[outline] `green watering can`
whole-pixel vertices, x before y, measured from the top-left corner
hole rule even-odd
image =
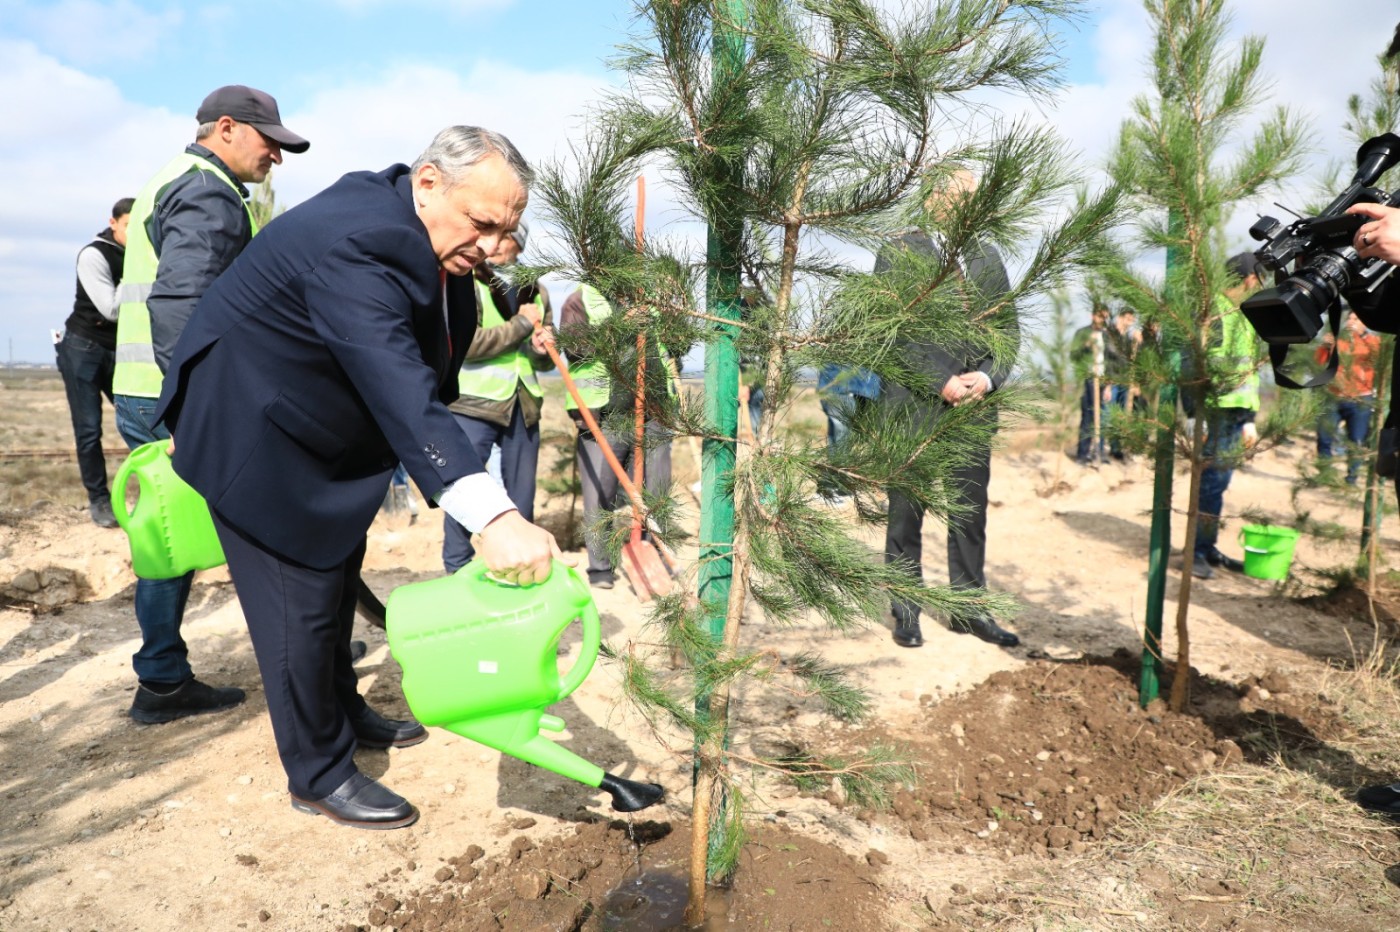
[[[192,570],[208,569],[222,565],[225,559],[206,501],[175,473],[168,455],[169,439],[143,444],[131,452],[114,477],[112,504],[115,518],[128,537],[134,574],[144,579],[167,579],[179,577]],[[125,493],[127,479],[136,476],[139,490],[135,510],[128,512]]]
[[[613,810],[628,812],[640,810],[662,800],[663,787],[615,777],[540,734],[541,730],[561,732],[566,723],[544,709],[574,692],[592,670],[601,642],[600,619],[588,587],[572,568],[556,560],[546,582],[530,586],[515,586],[490,577],[484,562],[477,558],[453,575],[398,587],[390,595],[386,605],[386,632],[391,651],[403,670],[402,689],[412,712],[422,724],[437,726],[611,794]],[[557,646],[562,634],[576,619],[583,624],[583,641],[579,659],[561,681],[557,667]]]

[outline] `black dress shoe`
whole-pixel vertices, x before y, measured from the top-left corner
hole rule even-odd
[[[1362,788],[1357,794],[1357,802],[1364,809],[1389,816],[1394,819],[1400,819],[1400,783],[1395,784],[1371,786]]]
[[[352,640],[350,643],[350,652],[352,663],[359,663],[367,654],[368,650],[368,646],[366,642],[362,640]]]
[[[1207,554],[1206,559],[1210,566],[1222,568],[1237,573],[1243,573],[1244,569],[1244,565],[1243,561],[1226,555],[1218,550],[1215,550]]]
[[[425,741],[428,735],[424,726],[415,720],[392,720],[384,717],[366,704],[362,712],[350,716],[352,727],[360,746],[373,749],[402,748],[413,746]]]
[[[1020,645],[1020,640],[1017,635],[1000,627],[988,616],[978,616],[973,618],[963,619],[953,619],[950,623],[950,629],[957,633],[972,634],[984,641],[1003,647],[1012,647]]]
[[[291,805],[294,810],[313,815],[325,815],[336,823],[362,829],[383,830],[406,827],[417,821],[419,813],[408,801],[365,774],[357,772],[326,797],[316,800],[305,800],[293,794]]]
[[[245,701],[245,691],[236,687],[212,687],[192,677],[177,686],[161,689],[139,684],[128,714],[134,720],[143,724],[164,724],[188,716],[225,711]]]
[[[915,621],[905,623],[897,622],[893,632],[893,639],[898,646],[909,648],[917,648],[923,645],[924,641],[919,623]]]

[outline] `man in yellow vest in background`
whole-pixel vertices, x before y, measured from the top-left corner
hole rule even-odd
[[[113,389],[118,430],[131,448],[171,436],[152,421],[174,345],[204,291],[235,259],[256,233],[245,184],[262,182],[285,152],[305,153],[310,143],[283,127],[275,99],[261,91],[237,85],[218,88],[206,97],[198,110],[196,140],[158,172],[138,194],[129,221],[118,313]],[[194,678],[180,629],[194,573],[164,580],[138,579],[134,606],[143,641],[132,662],[140,682],[129,713],[138,723],[153,724],[233,707],[245,700],[244,690],[232,687],[214,688]]]
[[[551,309],[547,292],[539,284],[516,288],[496,271],[515,263],[526,246],[529,226],[522,220],[513,234],[502,238],[496,253],[474,271],[479,321],[459,376],[459,398],[449,407],[484,464],[489,460],[493,445],[500,448],[500,481],[522,517],[533,523],[537,468],[540,445],[539,426],[543,396],[536,373],[554,368],[544,346],[553,341]],[[444,515],[443,564],[448,573],[456,572],[476,555],[467,530],[450,516]]]
[[[1257,437],[1254,421],[1260,406],[1258,338],[1238,306],[1243,299],[1261,286],[1267,271],[1251,252],[1234,255],[1227,263],[1228,272],[1240,283],[1218,297],[1219,318],[1213,322],[1207,340],[1207,366],[1210,383],[1205,401],[1205,411],[1196,414],[1207,418],[1207,437],[1204,450],[1205,465],[1200,482],[1198,525],[1190,570],[1199,579],[1212,579],[1216,567],[1242,573],[1243,561],[1220,552],[1216,545],[1223,508],[1223,497],[1242,452],[1254,444]]]
[[[585,540],[589,561],[587,570],[590,586],[610,590],[615,584],[615,571],[604,535],[597,533],[600,514],[615,509],[620,483],[606,461],[597,438],[584,422],[572,396],[566,400],[566,410],[578,429],[577,462],[584,507]],[[635,406],[635,381],[614,384],[602,362],[583,353],[571,352],[569,371],[579,389],[580,396],[606,432],[604,438],[623,467],[634,476],[635,427],[613,431],[604,420],[621,412],[630,424]],[[647,411],[644,473],[645,491],[655,496],[667,493],[671,483],[672,460],[671,441]],[[596,288],[585,284],[572,293],[561,308],[560,332],[586,333],[588,325],[597,325],[612,315],[613,307]],[[664,378],[667,392],[674,395],[676,388],[669,376],[667,363],[661,356],[668,351],[656,341],[649,341],[646,373],[649,384]]]

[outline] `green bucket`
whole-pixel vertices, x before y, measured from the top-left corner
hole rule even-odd
[[[1287,578],[1300,532],[1292,528],[1267,525],[1246,525],[1241,528],[1240,538],[1244,551],[1244,574],[1257,579],[1278,580]]]

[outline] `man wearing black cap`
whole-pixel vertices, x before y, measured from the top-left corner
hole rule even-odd
[[[261,91],[239,85],[219,88],[207,96],[198,110],[196,141],[165,166],[141,190],[131,210],[119,301],[113,386],[118,430],[131,448],[170,436],[152,417],[174,345],[203,293],[245,248],[256,231],[245,184],[262,182],[286,152],[305,153],[310,143],[282,125],[275,99]],[[138,579],[134,606],[143,641],[132,661],[139,683],[129,714],[137,722],[153,724],[232,707],[246,698],[241,688],[214,688],[195,679],[179,629],[194,573],[164,580]]]
[[[1251,252],[1234,255],[1227,263],[1228,272],[1239,283],[1217,298],[1219,317],[1212,322],[1206,356],[1209,381],[1204,411],[1196,414],[1207,418],[1207,437],[1204,450],[1205,466],[1201,476],[1198,524],[1190,572],[1199,579],[1212,578],[1215,566],[1242,573],[1244,562],[1221,552],[1216,546],[1224,493],[1228,489],[1241,446],[1252,445],[1255,417],[1259,409],[1258,339],[1238,307],[1243,298],[1261,286],[1266,270]]]

